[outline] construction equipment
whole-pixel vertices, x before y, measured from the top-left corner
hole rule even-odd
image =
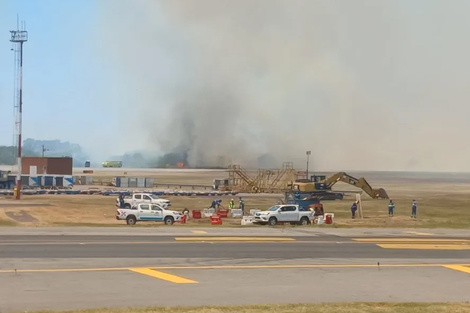
[[[102,162],[102,166],[108,168],[121,168],[122,166],[122,161],[104,161],[106,162]]]
[[[386,192],[383,188],[376,189],[372,188],[368,182],[362,177],[358,179],[344,172],[338,172],[327,178],[326,176],[320,175],[315,175],[311,177],[311,180],[307,180],[305,179],[296,181],[292,184],[291,189],[296,192],[305,193],[319,194],[323,193],[328,196],[332,187],[334,185],[338,182],[342,182],[347,183],[361,189],[373,199],[387,199],[389,198]]]
[[[269,170],[259,169],[255,177],[250,176],[248,171],[243,168],[239,165],[231,165],[228,167],[229,179],[215,180],[213,188],[219,190],[235,190],[239,192],[262,193],[280,193],[285,192],[285,200],[294,199],[297,201],[306,199],[311,202],[313,199],[324,200],[342,200],[345,192],[332,191],[332,186],[341,181],[352,185],[361,189],[373,199],[389,199],[386,191],[382,188],[376,189],[372,188],[364,178],[355,178],[343,172],[339,172],[329,177],[322,175],[313,175],[310,179],[298,179],[302,174],[295,170],[292,162],[284,162],[281,169],[273,170]]]
[[[320,182],[326,184],[330,190],[332,186],[338,182],[344,182],[354,186],[361,189],[373,199],[389,199],[388,195],[384,189],[380,188],[376,189],[372,188],[365,178],[362,177],[358,179],[347,174],[343,172],[339,172]]]

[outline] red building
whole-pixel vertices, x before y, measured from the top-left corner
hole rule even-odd
[[[73,159],[70,157],[22,157],[22,174],[27,175],[73,175]]]

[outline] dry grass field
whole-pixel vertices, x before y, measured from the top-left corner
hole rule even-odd
[[[394,218],[388,217],[387,200],[372,200],[367,195],[362,194],[364,218],[352,220],[350,216],[350,207],[355,198],[354,193],[340,201],[324,201],[325,212],[335,214],[334,225],[321,225],[321,227],[409,227],[432,228],[436,227],[457,228],[470,228],[470,182],[462,182],[431,180],[390,179],[378,177],[370,181],[372,187],[384,187],[396,205]],[[9,197],[0,197],[0,225],[9,226],[82,226],[86,225],[107,226],[127,226],[124,221],[115,221],[115,196],[89,195],[64,195],[45,195],[23,196],[19,202]],[[122,173],[116,170],[111,173],[105,171],[96,173],[97,177],[108,179],[112,176],[131,174],[135,177],[140,176],[154,177],[157,182],[188,184],[212,184],[212,178],[223,178],[226,174],[220,171],[211,171],[171,170],[159,172],[138,172],[130,173],[124,169]],[[172,208],[177,210],[190,209],[203,209],[209,206],[214,197],[196,196],[167,196],[172,202]],[[246,209],[266,209],[281,199],[283,195],[269,194],[244,195]],[[179,224],[175,227],[210,226],[208,218],[199,220],[189,220],[187,224]],[[418,201],[418,219],[411,219],[411,203],[414,198]],[[334,187],[339,190],[361,191],[343,183],[339,183]],[[240,226],[239,219],[224,219],[224,226]],[[232,197],[238,206],[238,196],[228,196],[224,196],[222,204],[226,206]],[[159,223],[138,223],[137,227],[147,227],[164,226]]]
[[[397,312],[404,313],[459,313],[470,312],[470,303],[372,303],[339,303],[337,304],[312,304],[274,305],[219,307],[178,307],[156,308],[144,308],[140,309],[134,308],[112,309],[99,309],[72,311],[65,311],[69,313],[165,313],[265,313],[361,313],[393,313]],[[41,313],[52,313],[52,311],[44,311]]]

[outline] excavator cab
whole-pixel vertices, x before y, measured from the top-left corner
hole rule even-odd
[[[310,177],[310,181],[317,183],[319,183],[323,181],[324,180],[326,180],[326,176],[324,175],[313,175]]]

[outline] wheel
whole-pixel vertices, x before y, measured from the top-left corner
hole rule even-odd
[[[275,217],[271,217],[270,219],[269,217],[268,224],[271,226],[275,226],[277,223],[277,219]]]
[[[128,216],[126,219],[127,224],[130,225],[134,225],[136,224],[136,220],[135,216]]]
[[[127,203],[123,206],[127,209],[131,209],[131,205]]]
[[[310,224],[310,222],[308,218],[306,217],[302,217],[300,221],[300,224],[305,226],[306,225]]]
[[[172,225],[174,222],[174,218],[170,216],[166,216],[168,217],[165,217],[164,222],[166,225]]]

